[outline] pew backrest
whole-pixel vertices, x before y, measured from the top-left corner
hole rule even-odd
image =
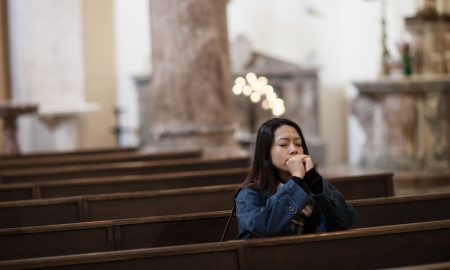
[[[233,201],[233,197],[238,185],[217,185],[211,186],[197,187],[163,190],[92,195],[47,199],[0,202],[0,228],[32,226],[88,221],[160,215],[226,210],[231,208]],[[354,181],[349,177],[353,185],[361,185],[361,188],[344,191],[343,195],[347,199],[382,197],[390,196],[391,194],[372,193],[372,186],[366,186],[366,181]],[[341,179],[335,182],[330,178],[331,182],[339,189],[345,181]],[[354,191],[355,190],[359,193],[344,193]],[[380,182],[384,185],[384,179]]]
[[[372,174],[366,174],[346,176],[333,177],[331,181],[333,185],[335,185],[344,196],[347,194],[354,194],[349,198],[345,199],[362,199],[372,197],[388,197],[394,195],[393,180],[394,173],[374,173]],[[367,196],[370,190],[371,195]]]
[[[449,261],[445,262],[437,263],[426,264],[416,265],[403,266],[401,267],[387,268],[379,269],[382,270],[446,270],[450,269],[450,258]]]
[[[236,184],[242,182],[248,173],[249,168],[233,168],[229,169],[224,169],[180,172],[157,174],[102,177],[94,178],[69,179],[58,181],[48,181],[25,183],[4,184],[0,186],[0,201],[22,200],[76,196],[85,195],[111,193],[139,191],[148,191],[162,189],[167,189],[228,184]]]
[[[230,210],[221,211],[172,215],[101,221],[7,229],[0,229],[0,260],[73,254],[74,252],[82,253],[130,249],[212,242],[218,241],[222,233],[230,213]],[[450,194],[436,194],[430,195],[368,199],[350,201],[358,214],[358,219],[353,228],[361,228],[450,219]],[[237,235],[237,218],[234,216],[226,240],[234,240]],[[46,243],[46,248],[42,249],[36,242]],[[431,211],[419,211],[422,209],[430,209]]]
[[[41,157],[33,159],[24,159],[2,160],[0,163],[0,171],[8,170],[36,168],[43,168],[76,165],[111,163],[137,161],[150,161],[187,158],[200,158],[202,153],[199,150],[196,151],[159,152],[149,153],[135,151],[117,152],[87,155],[76,155]]]
[[[135,147],[129,147],[125,148],[104,148],[90,149],[70,151],[54,152],[46,152],[26,153],[15,155],[0,155],[0,161],[13,160],[20,160],[25,161],[37,160],[43,158],[63,157],[68,156],[86,156],[99,155],[113,153],[120,153],[135,152],[139,149]]]
[[[300,265],[307,269],[341,269],[372,269],[444,262],[448,261],[450,246],[450,220],[355,229],[346,231],[307,235],[246,240],[242,240],[188,245],[106,252],[4,261],[0,262],[0,269],[36,269],[40,268],[53,269],[136,269],[206,269],[212,266],[216,269],[294,269]]]
[[[163,189],[229,184],[236,184],[242,182],[248,173],[249,168],[232,168],[228,169],[207,170],[143,175],[113,176],[108,177],[69,179],[57,181],[44,181],[25,183],[4,184],[0,186],[0,201],[4,201],[36,199],[86,195],[95,194],[154,190]],[[349,196],[347,199],[353,199],[375,197],[385,197],[393,195],[393,173],[379,173],[356,176],[340,177],[332,177],[332,181],[339,189],[343,194]]]
[[[48,180],[57,180],[90,177],[96,177],[120,175],[137,175],[141,174],[192,171],[231,168],[248,168],[250,161],[248,157],[240,157],[236,158],[210,159],[210,160],[195,158],[171,160],[150,161],[121,162],[109,164],[78,165],[46,168],[35,168],[15,170],[6,170],[0,172],[0,183],[34,182]]]
[[[81,196],[34,200],[12,201],[0,203],[0,228],[32,226],[67,223],[112,219],[137,217],[210,211],[227,210],[231,204],[236,185],[219,185],[215,186],[150,191],[144,192],[132,192]]]

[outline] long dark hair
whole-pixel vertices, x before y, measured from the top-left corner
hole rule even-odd
[[[288,119],[282,118],[272,118],[261,124],[258,130],[253,161],[251,169],[248,175],[244,181],[240,186],[240,188],[249,187],[259,190],[267,197],[275,193],[278,183],[281,179],[278,171],[273,164],[271,157],[271,149],[274,139],[274,134],[277,129],[283,125],[287,125],[295,128],[301,138],[304,154],[309,154],[305,139],[299,126],[294,122]]]

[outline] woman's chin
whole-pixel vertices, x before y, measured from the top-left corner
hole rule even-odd
[[[280,171],[280,178],[284,181],[282,182],[286,182],[293,176],[288,172],[284,171]]]

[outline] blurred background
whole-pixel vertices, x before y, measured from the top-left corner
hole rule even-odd
[[[192,148],[202,148],[208,156],[242,155],[251,152],[256,129],[261,122],[273,116],[289,117],[301,125],[316,162],[325,167],[339,166],[399,170],[431,170],[447,172],[449,167],[449,135],[450,1],[446,0],[320,0],[234,0],[224,1],[188,0],[13,0],[1,0],[0,95],[3,131],[0,137],[4,154],[58,151],[111,147],[137,147],[148,150]]]

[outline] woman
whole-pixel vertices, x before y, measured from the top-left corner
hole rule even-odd
[[[340,192],[315,171],[313,160],[310,156],[303,135],[299,126],[290,120],[281,118],[274,118],[263,123],[258,130],[256,141],[255,154],[251,170],[236,197],[236,212],[239,222],[239,239],[248,239],[254,237],[278,236],[323,231],[343,230],[349,228],[354,222],[356,214],[354,208],[346,202]]]

